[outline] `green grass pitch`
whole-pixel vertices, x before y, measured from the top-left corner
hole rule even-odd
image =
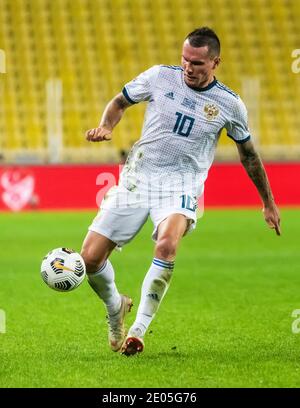
[[[283,209],[282,214],[282,236],[278,237],[265,226],[260,210],[207,210],[203,218],[199,220],[196,231],[184,238],[180,247],[171,286],[145,339],[145,351],[140,355],[129,358],[110,351],[107,342],[107,331],[104,308],[86,281],[74,292],[66,293],[55,292],[45,285],[39,273],[42,258],[51,248],[66,246],[79,250],[87,229],[95,213],[90,212],[72,213],[32,213],[0,215],[0,308],[6,312],[6,333],[0,335],[0,387],[226,387],[300,387],[300,334],[292,334],[292,311],[300,308],[300,257],[299,244],[300,212],[296,209]],[[150,238],[152,226],[149,222],[136,238],[119,253],[115,252],[112,257],[119,290],[133,297],[135,305],[127,320],[127,326],[133,322],[139,299],[142,280],[152,260],[153,244]]]

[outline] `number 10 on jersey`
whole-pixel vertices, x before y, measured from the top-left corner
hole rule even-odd
[[[179,112],[174,113],[177,117],[177,119],[174,127],[173,132],[181,136],[187,137],[189,136],[193,126],[195,119],[189,116],[185,115]]]

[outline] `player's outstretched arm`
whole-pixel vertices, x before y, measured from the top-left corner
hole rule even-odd
[[[241,144],[237,143],[237,146],[241,162],[246,170],[249,176],[255,185],[262,199],[264,206],[263,211],[265,220],[270,227],[270,228],[275,229],[277,235],[281,235],[280,224],[280,216],[279,211],[274,201],[273,195],[271,189],[267,176],[265,169],[259,155],[255,149],[253,144],[250,140],[246,142]]]
[[[91,129],[86,132],[86,138],[88,141],[97,142],[111,139],[112,130],[117,124],[121,119],[125,111],[128,107],[133,105],[123,96],[121,92],[108,103],[103,113],[99,126],[96,128]]]

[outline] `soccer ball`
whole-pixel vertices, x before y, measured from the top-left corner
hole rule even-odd
[[[45,283],[51,288],[58,291],[71,291],[80,285],[83,281],[85,277],[86,271],[84,260],[78,253],[71,249],[67,248],[56,248],[49,252],[43,259],[41,266],[41,276]]]

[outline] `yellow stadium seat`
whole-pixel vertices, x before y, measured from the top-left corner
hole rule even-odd
[[[300,147],[298,132],[300,125],[300,116],[298,112],[300,104],[300,74],[292,72],[292,50],[300,48],[299,41],[300,1],[296,0],[279,1],[261,0],[56,0],[1,0],[0,21],[0,47],[6,54],[7,74],[1,74],[0,145],[4,154],[11,158],[14,151],[39,155],[43,161],[47,156],[47,139],[46,82],[50,79],[61,79],[63,88],[62,123],[65,160],[79,160],[91,162],[91,157],[97,161],[97,151],[104,151],[99,156],[104,161],[116,157],[115,152],[128,149],[140,135],[145,106],[141,104],[127,111],[121,123],[116,129],[113,141],[104,148],[99,145],[91,146],[85,141],[84,132],[88,128],[97,126],[106,103],[121,90],[125,83],[153,64],[179,64],[183,38],[196,27],[203,25],[211,26],[219,34],[222,45],[222,62],[217,72],[217,78],[243,97],[244,81],[249,78],[259,81],[260,87],[258,95],[256,115],[258,122],[256,139],[265,155],[274,159],[281,156],[284,149],[289,152],[285,157],[294,158]],[[222,137],[220,143],[220,154],[232,142],[227,138]]]

